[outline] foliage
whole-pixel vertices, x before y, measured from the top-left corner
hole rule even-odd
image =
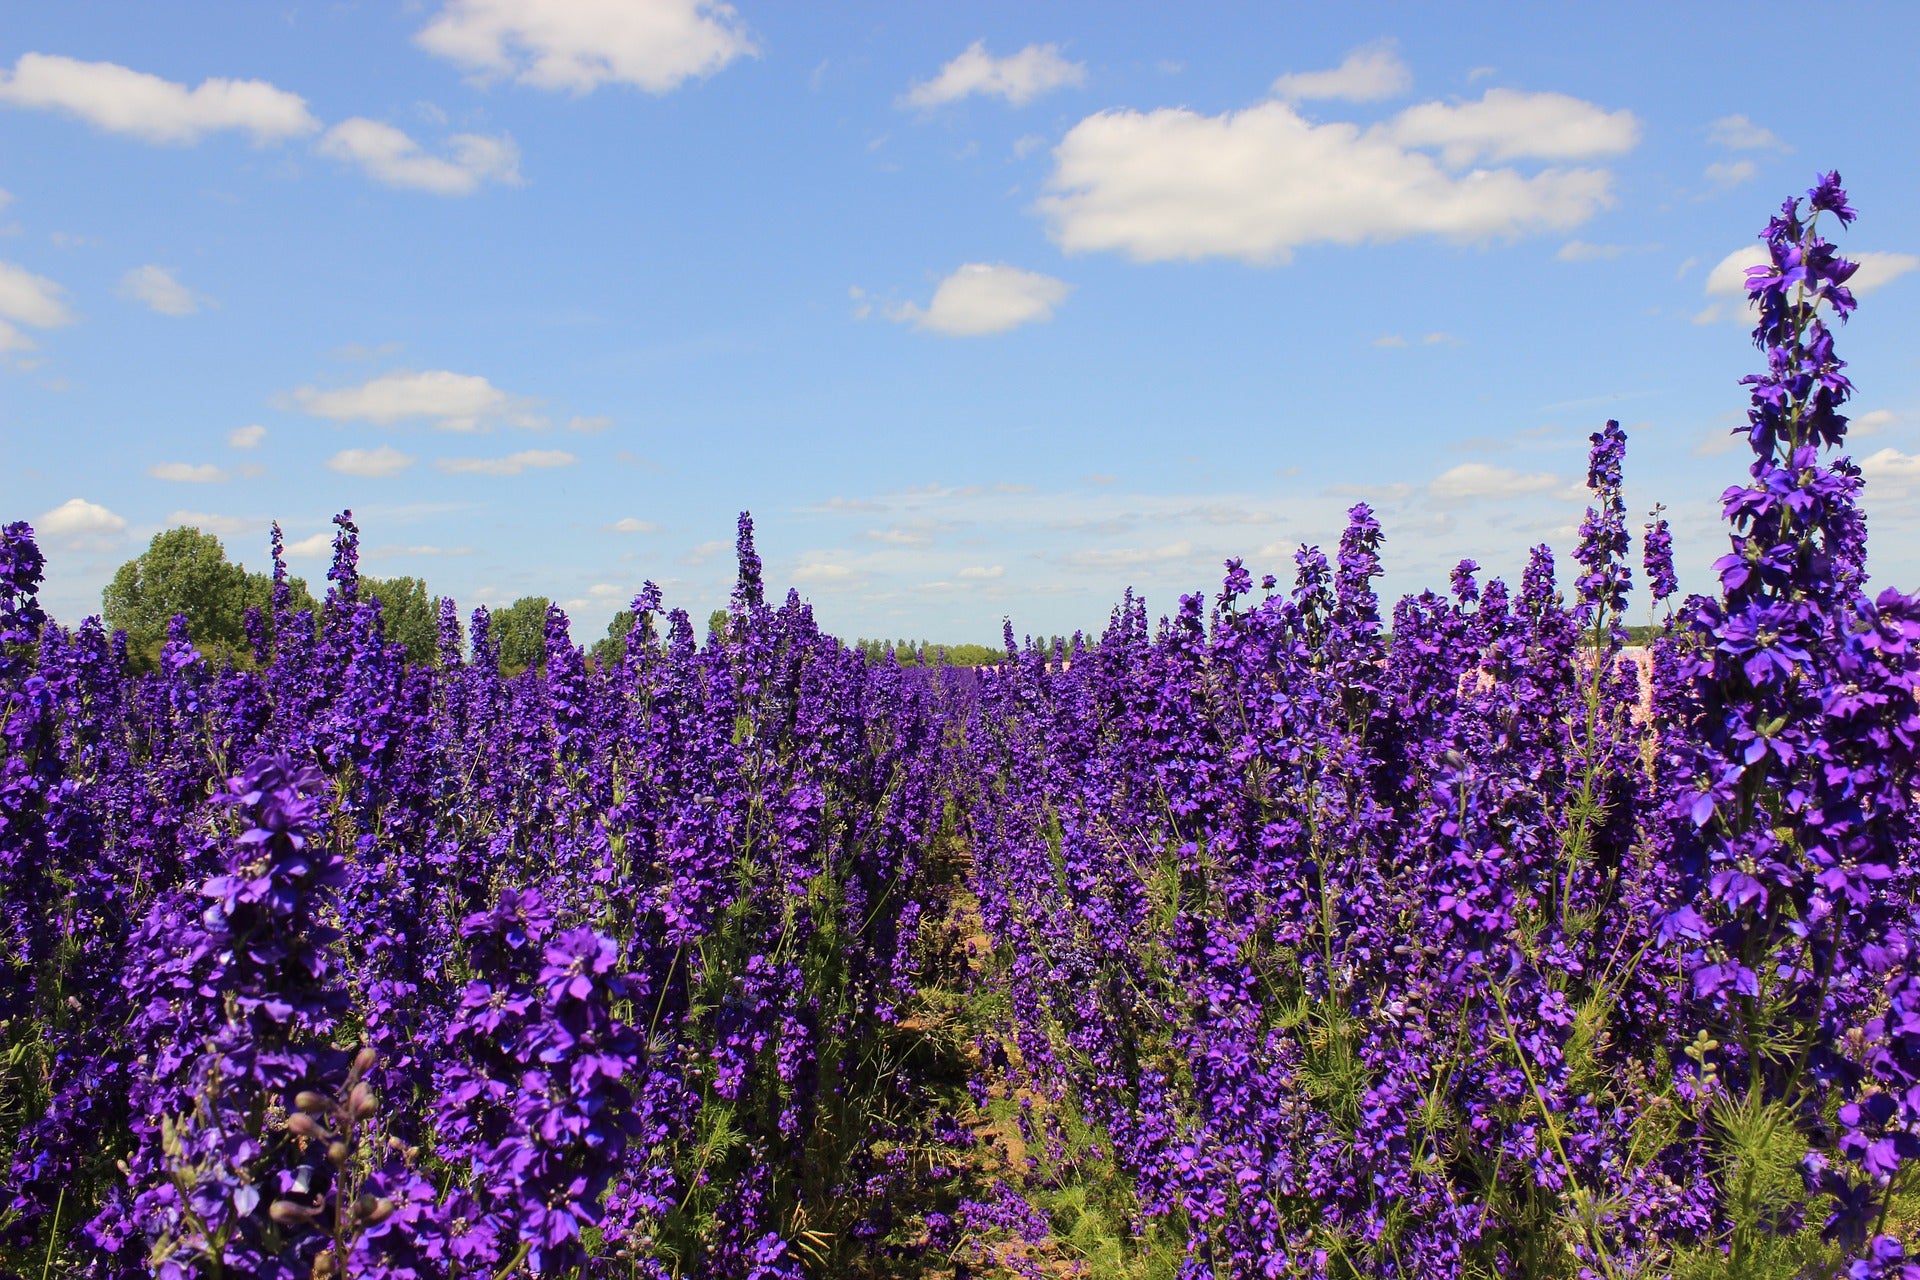
[[[103,592],[103,617],[108,629],[127,632],[129,654],[137,670],[150,670],[157,662],[174,615],[186,616],[188,636],[209,656],[224,661],[247,662],[250,651],[245,629],[246,611],[269,607],[273,579],[229,562],[219,538],[192,527],[177,527],[155,534],[144,554],[123,564]],[[303,581],[291,579],[296,609],[317,609]]]

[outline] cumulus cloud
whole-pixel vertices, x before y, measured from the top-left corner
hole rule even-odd
[[[828,584],[846,581],[853,576],[853,570],[844,564],[825,562],[805,562],[796,567],[792,575],[794,583],[821,584]]]
[[[1847,287],[1857,296],[1864,295],[1920,267],[1920,256],[1903,253],[1874,251],[1853,253],[1843,251],[1843,255],[1859,266]],[[1749,267],[1768,265],[1771,259],[1765,244],[1757,242],[1728,254],[1713,267],[1706,279],[1703,291],[1709,296],[1745,298],[1747,294],[1746,273]],[[1719,307],[1710,307],[1694,318],[1703,323],[1719,317],[1722,312]]]
[[[268,522],[262,519],[253,517],[240,517],[187,510],[176,510],[166,517],[166,523],[171,527],[185,526],[199,529],[204,532],[222,536],[231,536],[248,533],[265,528]]]
[[[1708,272],[1703,291],[1710,296],[1745,296],[1747,292],[1746,275],[1748,268],[1767,264],[1770,260],[1767,247],[1757,242],[1728,253]]]
[[[448,140],[449,156],[437,156],[427,152],[405,132],[387,123],[356,116],[330,128],[317,145],[322,154],[356,165],[375,180],[389,186],[451,196],[471,195],[487,182],[521,185],[518,147],[508,135],[457,134]]]
[[[1789,150],[1781,139],[1769,130],[1754,123],[1745,114],[1735,114],[1716,119],[1708,128],[1708,140],[1714,144],[1733,150],[1747,150],[1766,149]]]
[[[182,462],[154,463],[146,469],[150,477],[165,481],[181,483],[223,483],[229,478],[226,472],[212,464],[193,464]]]
[[[578,460],[573,454],[559,450],[526,450],[498,458],[443,458],[436,461],[436,468],[450,474],[474,474],[494,476],[516,476],[529,469],[551,469],[571,465]]]
[[[1273,83],[1272,92],[1277,97],[1291,101],[1335,99],[1356,102],[1370,102],[1398,97],[1412,88],[1412,75],[1390,43],[1383,42],[1353,50],[1335,69],[1282,75]]]
[[[657,532],[659,527],[657,524],[634,517],[624,517],[607,526],[608,530],[624,533],[650,533]]]
[[[1392,136],[1404,147],[1440,147],[1444,162],[1456,168],[1481,159],[1498,163],[1525,158],[1565,161],[1623,154],[1637,145],[1640,129],[1638,119],[1628,110],[1610,112],[1592,103],[1559,93],[1491,89],[1478,101],[1453,104],[1430,101],[1407,109],[1389,126]]]
[[[1913,270],[1920,267],[1920,256],[1904,253],[1882,252],[1865,252],[1845,255],[1857,263],[1859,268],[1849,282],[1849,289],[1857,295],[1874,290]]]
[[[0,102],[31,109],[51,110],[77,117],[101,129],[155,143],[190,144],[215,131],[247,132],[258,145],[312,134],[321,127],[301,97],[259,80],[206,79],[194,88],[109,62],[85,62],[61,56],[27,53],[20,56],[11,72],[0,72]]]
[[[758,52],[732,6],[712,0],[451,0],[415,38],[422,47],[487,79],[508,77],[535,88],[584,94],[605,83],[626,83],[655,94],[665,94],[692,78],[711,76],[737,58]]]
[[[1721,189],[1730,189],[1752,180],[1758,174],[1757,164],[1748,160],[1710,163],[1702,173],[1706,181]]]
[[[326,464],[332,471],[363,478],[382,478],[392,476],[412,466],[416,459],[387,444],[371,449],[350,448],[340,451],[331,457]]]
[[[1561,481],[1551,474],[1539,473],[1527,474],[1489,464],[1475,462],[1458,465],[1437,477],[1428,485],[1430,495],[1440,501],[1461,501],[1485,498],[1504,498],[1548,491],[1559,486]]]
[[[1003,565],[993,565],[991,566],[969,566],[961,568],[958,573],[959,578],[970,580],[996,580],[1002,578],[1006,572]]]
[[[35,523],[36,533],[65,539],[96,538],[123,534],[127,526],[127,520],[105,507],[76,497],[41,515]]]
[[[1892,411],[1885,409],[1877,409],[1853,417],[1849,424],[1851,433],[1857,436],[1865,436],[1877,434],[1900,421],[1900,416]]]
[[[933,79],[915,85],[899,100],[902,107],[927,109],[975,95],[1000,97],[1013,106],[1022,106],[1045,93],[1063,87],[1085,85],[1086,65],[1065,60],[1055,44],[1031,44],[1014,54],[997,58],[987,52],[983,41],[977,41],[943,67]]]
[[[1313,124],[1285,102],[1270,102],[1213,117],[1181,108],[1104,111],[1080,121],[1054,150],[1055,166],[1036,208],[1050,220],[1053,237],[1069,252],[1110,250],[1144,261],[1231,257],[1262,265],[1288,262],[1295,247],[1315,243],[1355,244],[1424,235],[1471,240],[1577,227],[1612,201],[1612,177],[1605,169],[1551,167],[1530,175],[1511,167],[1450,171],[1475,160],[1575,160],[1617,154],[1636,144],[1640,124],[1629,111],[1612,112],[1561,94],[1491,90],[1478,102],[1418,104],[1383,125]]]
[[[121,279],[119,289],[120,295],[140,302],[157,313],[178,317],[192,315],[210,301],[179,281],[170,269],[150,264],[130,270]]]
[[[521,402],[483,377],[444,370],[396,370],[357,386],[324,391],[310,387],[297,388],[290,396],[293,403],[311,415],[338,421],[362,421],[384,426],[410,420],[430,420],[441,430],[467,432],[479,430],[491,421],[505,416],[517,421],[515,406]]]
[[[234,429],[227,435],[227,444],[234,449],[250,450],[258,446],[266,437],[268,433],[264,426],[257,424],[251,424]]]
[[[952,336],[976,336],[1003,332],[1024,324],[1050,320],[1056,307],[1065,300],[1072,287],[1058,279],[1002,264],[965,263],[940,283],[926,308],[910,303],[889,309],[889,318],[923,329]]]
[[[298,540],[286,543],[282,549],[287,557],[312,558],[330,555],[333,549],[333,535],[323,531]]]
[[[1889,447],[1874,453],[1860,462],[1861,471],[1867,479],[1894,482],[1910,482],[1920,480],[1920,455],[1910,455]]]
[[[1137,568],[1158,563],[1184,559],[1194,554],[1194,544],[1186,539],[1151,548],[1131,547],[1089,549],[1073,552],[1067,558],[1070,564],[1095,568]]]
[[[76,318],[66,304],[62,287],[51,280],[34,274],[14,264],[0,261],[0,352],[33,350],[36,344],[14,325],[23,325],[36,328],[54,328],[72,324]]]

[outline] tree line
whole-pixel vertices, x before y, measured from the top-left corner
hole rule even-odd
[[[107,628],[126,632],[129,660],[138,671],[156,667],[173,617],[184,616],[188,637],[209,658],[247,668],[254,664],[253,649],[245,630],[249,609],[271,617],[272,576],[230,561],[219,537],[189,525],[156,533],[145,552],[122,565],[103,591],[102,618]],[[418,576],[382,578],[361,574],[359,591],[380,602],[387,640],[402,645],[411,663],[437,663],[439,599]],[[511,675],[543,663],[545,620],[551,600],[530,594],[489,612],[491,637],[498,650],[502,672]],[[979,644],[942,645],[924,641],[859,639],[854,645],[872,662],[881,662],[890,648],[902,666],[934,665],[975,666],[1002,661],[1002,651]],[[632,610],[620,610],[591,650],[592,661],[603,666],[618,661],[636,620]],[[326,607],[302,578],[289,578],[293,612],[307,611],[318,624]],[[728,623],[726,610],[717,610],[708,620],[709,631],[724,631]]]

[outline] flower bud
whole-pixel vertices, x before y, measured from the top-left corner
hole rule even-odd
[[[289,1132],[297,1137],[315,1139],[325,1139],[330,1136],[326,1128],[312,1116],[303,1112],[298,1112],[287,1118],[286,1127]]]
[[[330,1162],[337,1168],[344,1168],[348,1155],[347,1145],[342,1141],[336,1140],[329,1145],[327,1156]]]
[[[363,1193],[356,1199],[353,1212],[357,1220],[363,1223],[372,1224],[382,1221],[394,1211],[392,1200]]]
[[[316,1256],[312,1268],[312,1275],[315,1280],[325,1280],[335,1274],[337,1267],[335,1252],[331,1249],[327,1249]]]
[[[377,1109],[377,1105],[373,1091],[365,1082],[355,1083],[350,1093],[347,1105],[348,1112],[354,1119],[365,1119],[374,1115]]]
[[[324,1095],[314,1091],[300,1091],[295,1097],[295,1106],[299,1111],[312,1115],[325,1114],[333,1109],[333,1101]]]
[[[276,1223],[289,1226],[303,1224],[310,1221],[318,1213],[318,1209],[295,1201],[282,1199],[272,1202],[269,1211],[269,1217]]]
[[[370,1047],[363,1047],[357,1054],[353,1062],[350,1074],[350,1079],[356,1082],[365,1076],[373,1067],[377,1060],[377,1053]]]

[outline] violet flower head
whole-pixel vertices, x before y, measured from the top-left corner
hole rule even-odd
[[[342,601],[351,606],[358,598],[358,529],[352,518],[352,510],[344,510],[332,519],[339,532],[335,534],[333,559],[328,574],[328,579],[334,583]]]
[[[751,513],[742,511],[738,519],[736,549],[738,568],[737,582],[733,592],[733,601],[737,609],[751,609],[763,606],[762,562],[755,549]]]
[[[1664,507],[1656,505],[1652,519],[1645,527],[1643,542],[1643,564],[1653,596],[1657,600],[1669,599],[1679,591],[1679,585],[1674,566],[1671,528],[1663,513]]]

